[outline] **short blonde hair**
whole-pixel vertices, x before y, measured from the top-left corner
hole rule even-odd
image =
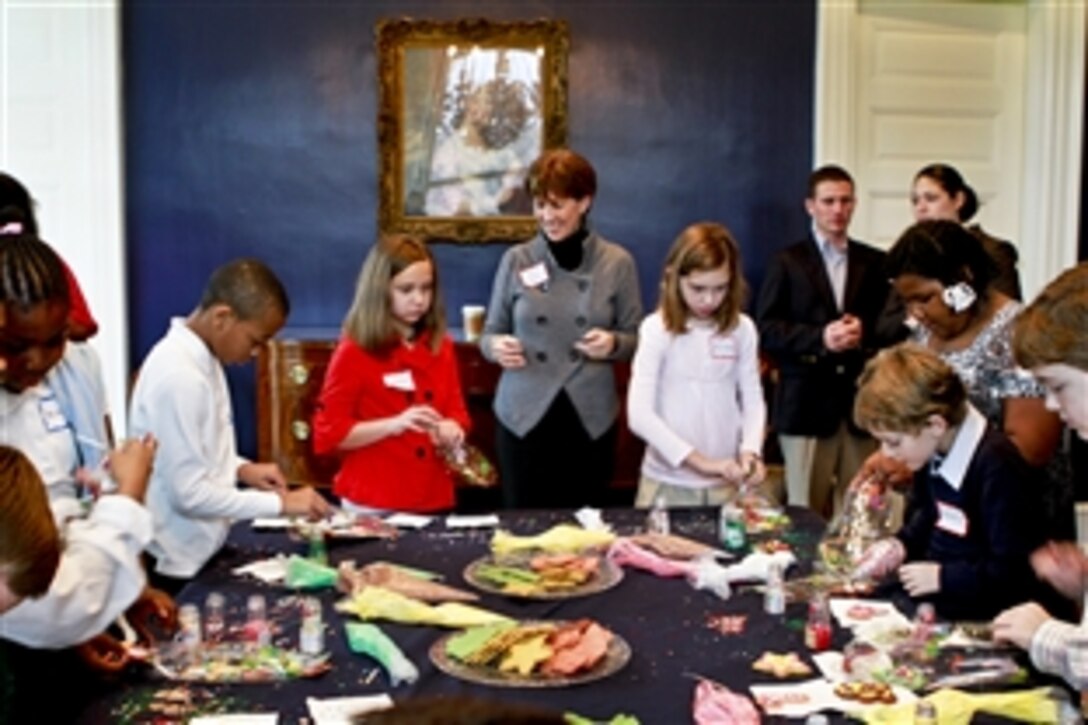
[[[714,315],[720,332],[725,332],[736,326],[747,292],[747,285],[743,277],[738,243],[726,227],[715,222],[700,222],[689,226],[675,239],[667,255],[661,286],[661,296],[660,305],[666,329],[676,334],[684,333],[689,312],[683,299],[680,284],[680,280],[693,272],[713,270],[725,266],[729,274],[729,284],[724,301]]]
[[[967,397],[965,386],[952,367],[932,351],[913,343],[902,343],[878,353],[865,367],[859,379],[859,390],[855,399],[854,416],[858,425],[867,430],[916,434],[923,428],[932,415],[940,416],[953,426],[960,424],[966,415]]]
[[[1013,353],[1018,364],[1026,369],[1052,364],[1064,364],[1088,372],[1088,262],[1084,262],[1064,272],[1051,282],[1020,314],[1014,324],[1012,341]]]
[[[8,588],[19,597],[37,597],[43,595],[49,588],[60,562],[61,544],[42,479],[33,465],[20,450],[0,445],[0,573],[6,576]]]
[[[344,334],[370,353],[385,352],[399,342],[399,334],[394,324],[390,302],[390,284],[394,277],[413,264],[425,261],[431,265],[433,278],[433,295],[431,307],[417,325],[417,332],[430,332],[430,347],[433,353],[438,351],[446,331],[445,312],[440,291],[438,270],[429,247],[419,238],[408,235],[391,235],[379,239],[369,252],[358,277],[354,298],[343,324]]]

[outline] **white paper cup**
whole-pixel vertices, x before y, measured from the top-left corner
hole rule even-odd
[[[465,341],[470,342],[477,342],[482,335],[484,327],[486,307],[479,305],[463,305],[462,310],[463,328]]]

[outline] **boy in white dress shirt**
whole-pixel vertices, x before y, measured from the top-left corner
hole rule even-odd
[[[331,508],[322,496],[310,487],[291,490],[277,464],[251,462],[238,456],[231,403],[223,365],[246,363],[283,325],[290,310],[287,295],[281,283],[267,266],[255,259],[239,259],[223,265],[212,274],[197,308],[186,318],[175,318],[166,336],[155,345],[141,367],[130,405],[130,426],[134,438],[150,433],[160,442],[147,498],[156,530],[149,550],[155,562],[152,579],[159,588],[176,592],[220,550],[234,520],[283,515],[326,516]],[[239,491],[238,480],[251,487]]]

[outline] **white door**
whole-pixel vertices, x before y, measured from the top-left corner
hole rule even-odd
[[[1076,259],[1084,82],[1084,2],[1039,0],[1000,2],[948,2],[944,0],[822,0],[820,7],[816,78],[815,164],[840,162],[856,176],[859,200],[851,235],[887,247],[913,221],[907,199],[914,174],[929,162],[945,162],[957,167],[980,197],[981,209],[974,219],[996,236],[1010,239],[1019,249],[1025,294],[1031,296],[1052,276]]]
[[[911,179],[920,168],[932,162],[945,162],[957,168],[980,197],[981,209],[975,220],[997,237],[1014,238],[1018,229],[1022,164],[1026,6],[1019,4],[932,5],[913,3],[864,2],[859,6],[857,84],[857,157],[854,170],[858,180],[859,202],[856,229],[860,237],[888,247],[913,220],[907,200]]]
[[[111,411],[119,437],[124,431],[128,349],[123,246],[119,82],[119,10],[115,0],[102,0],[91,3],[44,3],[39,0],[0,0],[0,168],[25,183],[38,203],[37,214],[42,236],[54,247],[74,271],[101,328],[93,343],[102,360]]]

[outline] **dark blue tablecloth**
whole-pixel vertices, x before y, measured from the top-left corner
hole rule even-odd
[[[326,640],[335,669],[319,678],[271,684],[221,685],[208,688],[215,698],[228,700],[231,711],[278,711],[286,724],[307,716],[306,698],[388,693],[396,700],[424,695],[461,693],[477,697],[518,701],[605,719],[621,712],[635,715],[644,723],[690,723],[696,672],[746,694],[750,684],[773,680],[751,670],[751,662],[766,650],[795,651],[811,662],[803,642],[804,603],[788,605],[785,615],[774,617],[764,614],[762,593],[739,588],[727,602],[694,588],[682,579],[665,579],[628,569],[622,582],[609,591],[583,598],[548,602],[515,600],[484,593],[479,606],[519,619],[595,619],[625,639],[634,651],[629,664],[615,675],[593,683],[560,689],[505,689],[469,684],[440,672],[429,660],[427,650],[444,632],[438,628],[377,623],[419,668],[420,678],[414,685],[391,688],[384,669],[371,678],[376,662],[348,651],[341,615],[332,610],[338,595],[332,591],[319,592],[328,626]],[[361,564],[381,559],[441,573],[449,584],[470,589],[461,574],[466,565],[487,552],[492,529],[449,531],[437,520],[424,530],[405,532],[394,541],[331,542],[328,552],[331,565],[350,558]],[[307,545],[280,532],[261,533],[242,523],[236,526],[224,551],[179,596],[179,602],[202,603],[212,590],[226,595],[229,618],[243,620],[246,598],[255,591],[265,593],[271,608],[295,593],[230,574],[236,566],[280,552],[306,554]],[[90,704],[82,714],[82,722],[114,722],[128,717],[140,722],[140,705],[166,684],[148,674],[132,676]],[[790,509],[793,526],[785,536],[803,560],[790,576],[806,574],[824,522],[807,510]],[[710,543],[716,540],[717,510],[673,511],[674,532]],[[534,534],[571,517],[569,512],[502,512],[502,526],[517,533]],[[643,526],[645,513],[627,509],[606,510],[603,517],[620,533],[630,533]],[[707,627],[708,616],[743,613],[749,617],[742,635],[723,635]],[[297,642],[296,619],[287,618],[277,639],[293,645]],[[844,646],[848,634],[837,629],[834,646]]]

